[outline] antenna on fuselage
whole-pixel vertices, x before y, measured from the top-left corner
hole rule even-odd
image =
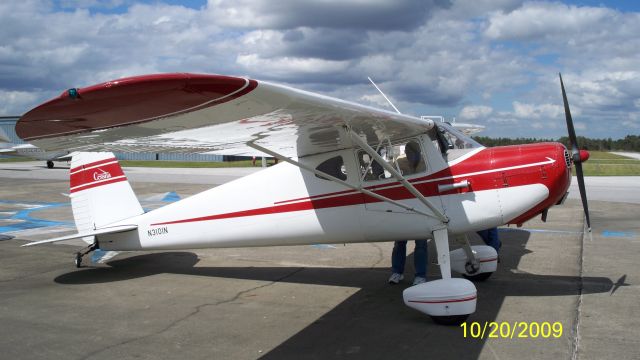
[[[398,114],[402,114],[390,100],[376,84],[369,76],[368,79],[372,84],[380,93],[385,99],[393,108]]]

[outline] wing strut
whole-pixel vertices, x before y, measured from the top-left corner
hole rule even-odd
[[[362,193],[367,195],[392,204],[407,210],[429,217],[434,217],[433,215],[403,204],[399,202],[365,189],[360,186],[356,186],[318,170],[308,166],[263,147],[252,142],[248,142],[247,145],[248,146],[262,152],[300,168],[308,171],[317,175],[335,182]]]
[[[421,193],[395,169],[386,161],[358,135],[349,128],[345,127],[346,131],[350,134],[351,140],[360,146],[365,151],[386,170],[390,173],[412,194],[431,210],[435,216],[431,215],[429,216],[436,218],[446,224],[450,220],[441,212]]]

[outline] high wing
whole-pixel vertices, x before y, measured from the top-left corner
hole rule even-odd
[[[16,133],[23,139],[45,150],[145,152],[178,152],[244,155],[263,155],[247,145],[252,142],[288,157],[300,157],[352,147],[351,139],[343,133],[346,125],[371,143],[408,137],[423,133],[433,126],[433,121],[395,113],[263,81],[228,76],[176,73],[140,76],[121,79],[83,88],[67,90],[57,97],[33,109],[20,118],[16,126]]]

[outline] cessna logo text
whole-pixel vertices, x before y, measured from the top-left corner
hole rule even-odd
[[[168,232],[168,228],[166,227],[159,227],[161,228],[156,228],[148,230],[148,236],[154,236],[158,235],[167,234]]]
[[[95,181],[108,179],[112,177],[110,173],[105,171],[101,169],[97,169],[99,170],[93,173],[93,177]]]

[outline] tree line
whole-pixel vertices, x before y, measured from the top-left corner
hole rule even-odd
[[[629,151],[640,152],[640,136],[636,135],[628,135],[624,138],[614,140],[610,138],[602,139],[594,139],[578,136],[577,139],[579,146],[582,149],[597,151]],[[514,145],[544,142],[560,142],[569,148],[569,140],[567,136],[556,139],[519,138],[494,138],[483,136],[474,136],[473,139],[483,145],[488,147]]]

